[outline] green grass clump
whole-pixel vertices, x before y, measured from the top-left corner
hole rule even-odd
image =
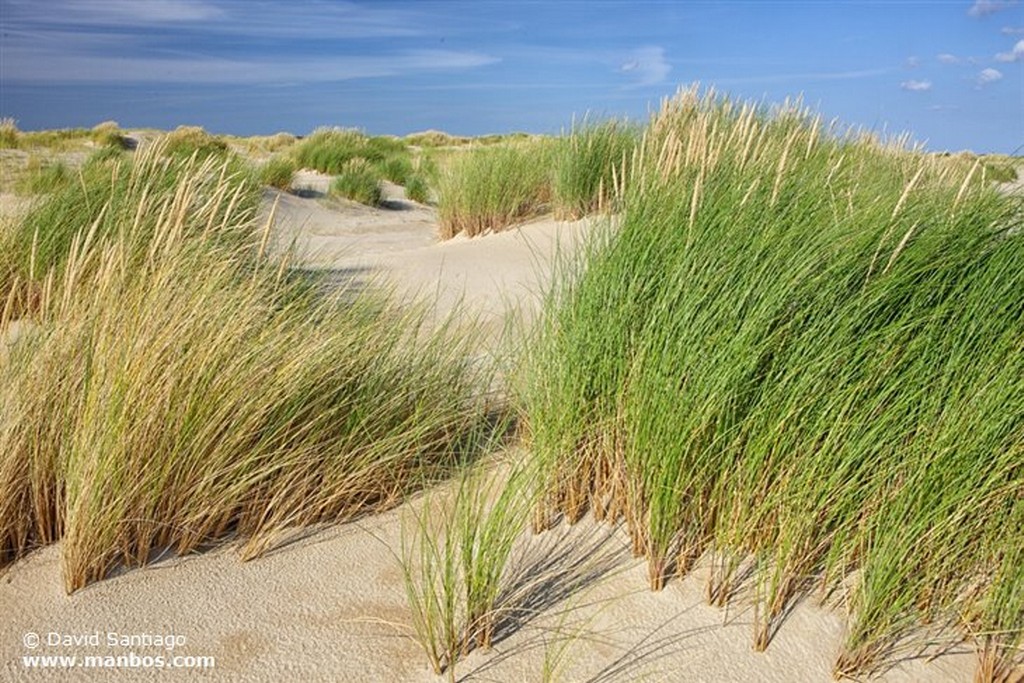
[[[554,163],[552,192],[556,218],[575,220],[598,211],[612,209],[612,200],[615,192],[616,172],[621,176],[639,139],[638,131],[633,127],[612,120],[598,124],[585,123],[560,140]]]
[[[114,121],[105,121],[93,127],[91,131],[92,140],[101,147],[121,150],[127,148],[127,140],[122,132],[118,123]]]
[[[422,204],[426,204],[430,203],[430,188],[428,183],[424,176],[419,174],[413,174],[407,180],[405,184],[405,194],[408,199]]]
[[[335,178],[331,185],[330,190],[332,194],[356,201],[371,206],[379,206],[383,196],[380,185],[381,177],[378,170],[365,159],[355,158],[346,163]]]
[[[332,128],[320,128],[298,143],[291,151],[299,167],[309,168],[333,175],[341,173],[345,166],[354,159],[363,159],[376,165],[380,165],[395,157],[408,156],[407,146],[401,139],[382,136],[370,137],[357,130]]]
[[[296,169],[294,161],[287,157],[281,156],[277,156],[272,158],[259,167],[258,172],[258,178],[260,183],[264,185],[287,191],[290,188]]]
[[[70,592],[103,577],[115,566],[143,566],[154,552],[188,553],[229,535],[239,540],[243,557],[254,557],[305,524],[339,520],[388,506],[467,459],[484,423],[478,392],[480,371],[469,366],[467,339],[451,330],[430,331],[418,310],[399,309],[375,292],[323,294],[321,286],[287,270],[287,262],[270,256],[269,230],[255,224],[259,189],[245,177],[228,173],[225,161],[168,158],[156,144],[134,160],[106,166],[106,179],[85,177],[76,204],[57,194],[35,213],[31,224],[5,236],[8,245],[28,238],[36,256],[14,284],[31,293],[33,306],[17,309],[12,287],[4,291],[0,328],[6,331],[20,317],[22,335],[0,355],[0,567],[37,547],[60,540],[64,586]],[[44,226],[67,236],[62,254],[45,236]]]
[[[84,166],[89,167],[100,164],[110,163],[124,159],[126,154],[124,149],[116,146],[104,146],[90,154],[86,160]]]
[[[548,473],[546,502],[537,508],[536,527],[593,512],[598,518],[626,520],[636,552],[647,557],[652,588],[688,570],[701,555],[713,559],[708,598],[721,605],[733,594],[743,566],[753,562],[757,597],[754,645],[766,648],[795,597],[816,586],[826,594],[849,590],[850,627],[835,672],[852,676],[879,666],[905,637],[921,637],[922,624],[957,627],[977,637],[985,681],[1013,669],[1024,634],[1024,566],[1018,562],[1024,549],[1024,456],[1023,273],[1011,265],[1024,257],[1020,205],[977,180],[983,169],[842,134],[793,106],[770,111],[695,92],[683,92],[652,118],[623,185],[621,226],[601,233],[550,295],[519,385],[533,455]]]
[[[219,156],[225,155],[228,150],[227,142],[218,136],[212,135],[199,126],[180,126],[174,130],[165,134],[163,150],[171,156],[185,157],[196,155],[200,157]]]
[[[0,118],[0,149],[16,149],[19,145],[19,136],[20,132],[17,127],[15,119],[8,117]]]
[[[400,185],[405,186],[414,172],[413,164],[409,156],[390,156],[377,164],[377,168],[382,176],[393,183]]]
[[[500,231],[542,211],[550,199],[551,190],[549,172],[550,146],[540,143],[527,143],[472,149],[453,157],[441,176],[438,185],[438,209],[441,238],[448,239],[462,233],[471,237],[490,231]]]

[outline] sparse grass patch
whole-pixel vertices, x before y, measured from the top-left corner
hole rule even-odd
[[[381,176],[376,168],[366,160],[361,158],[350,159],[342,168],[332,183],[330,189],[330,193],[371,206],[378,206],[382,199],[382,191],[380,187]]]
[[[509,476],[477,467],[468,469],[455,485],[455,492],[436,492],[418,512],[412,513],[413,523],[411,529],[406,519],[403,531],[401,560],[408,602],[413,614],[414,632],[436,674],[447,673],[449,680],[454,680],[454,667],[458,660],[477,648],[490,649],[501,612],[499,599],[515,541],[525,529],[530,507],[530,485],[525,469],[514,469]]]
[[[1018,173],[1012,158],[988,157],[983,157],[982,161],[985,171],[985,178],[993,182],[1000,183],[1006,183],[1015,181],[1018,177]]]
[[[472,138],[460,136],[456,136],[440,131],[431,130],[418,133],[410,134],[403,139],[410,145],[421,147],[435,147],[456,146],[472,143]]]
[[[31,157],[24,173],[20,176],[15,184],[15,189],[17,193],[24,195],[46,194],[58,191],[67,185],[73,177],[73,173],[66,164],[59,161],[48,163],[39,162],[37,157]]]
[[[23,131],[19,133],[19,148],[29,150],[46,150],[52,152],[62,152],[88,149],[93,135],[89,129],[81,128],[70,128],[62,129],[31,131]]]
[[[270,135],[260,135],[240,138],[225,136],[233,146],[253,155],[272,154],[287,150],[297,143],[298,139],[295,135],[285,132],[280,132]]]

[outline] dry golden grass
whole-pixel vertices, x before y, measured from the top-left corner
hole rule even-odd
[[[24,271],[16,260],[7,265],[0,330],[16,323],[27,330],[0,360],[0,563],[9,563],[34,548],[61,539],[64,586],[70,592],[101,578],[116,565],[137,566],[166,549],[185,554],[229,536],[240,539],[243,558],[255,557],[295,528],[321,521],[335,521],[391,505],[472,453],[485,426],[475,369],[466,362],[466,338],[445,329],[430,331],[416,310],[399,310],[374,292],[323,294],[321,286],[267,256],[269,233],[254,225],[256,187],[214,157],[174,161],[156,143],[131,164],[116,162],[106,172],[142,184],[128,204],[103,193],[112,178],[83,183],[83,201],[61,203],[62,211],[43,214],[70,234],[65,254],[52,252],[42,260],[34,233],[17,230],[4,235],[6,247],[28,235],[30,260]]]

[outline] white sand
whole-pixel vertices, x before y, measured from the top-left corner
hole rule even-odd
[[[59,572],[59,545],[37,551],[0,576],[0,681],[120,680],[305,681],[434,681],[424,655],[409,637],[409,617],[397,558],[406,507],[348,524],[320,529],[253,562],[241,563],[230,546],[187,557],[163,559],[146,568],[128,571],[68,596],[63,593]],[[647,590],[646,564],[630,557],[624,533],[584,522],[571,529],[563,527],[522,541],[519,587],[544,576],[548,582],[525,592],[537,616],[502,632],[492,653],[474,653],[456,668],[460,681],[540,681],[545,657],[562,662],[558,681],[829,681],[845,623],[839,611],[820,608],[810,597],[795,607],[764,654],[751,650],[753,613],[742,594],[726,611],[705,605],[701,570],[655,594]],[[391,211],[344,205],[325,206],[319,199],[282,196],[279,207],[279,236],[294,243],[311,267],[343,269],[342,277],[362,277],[377,269],[395,278],[404,291],[432,292],[442,310],[460,300],[497,326],[518,305],[535,306],[531,294],[543,287],[556,246],[570,250],[590,228],[586,222],[566,224],[545,219],[502,234],[436,244],[432,211],[409,204]],[[132,650],[139,656],[213,656],[213,670],[93,669],[27,669],[23,655],[127,655]],[[921,658],[903,659],[882,681],[970,681],[975,658],[966,646],[929,662]],[[156,647],[106,647],[107,633],[184,635],[185,644],[172,652]],[[101,646],[47,646],[45,639],[48,633],[100,635]],[[25,633],[41,634],[44,644],[31,651],[22,644]]]

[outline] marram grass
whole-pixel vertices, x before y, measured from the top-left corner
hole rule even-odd
[[[123,161],[84,182],[82,202],[40,206],[28,223],[7,236],[9,246],[28,239],[29,265],[14,259],[0,320],[3,330],[17,317],[22,334],[0,359],[0,563],[8,564],[35,548],[61,539],[64,586],[70,592],[101,578],[115,566],[138,566],[167,549],[183,554],[230,536],[240,541],[242,557],[254,557],[299,526],[348,517],[394,504],[411,490],[448,472],[478,441],[471,436],[484,425],[477,369],[465,361],[467,338],[450,330],[428,330],[419,312],[394,308],[383,295],[342,293],[326,297],[266,253],[267,233],[255,224],[254,185],[223,173],[213,160],[178,166],[169,180],[164,158],[156,151],[127,166]],[[70,236],[42,253],[42,215]],[[146,183],[133,194],[109,193],[126,179]]]
[[[754,562],[758,608],[753,639],[758,650],[767,646],[794,598],[814,587],[829,596],[855,576],[848,600],[850,627],[835,673],[849,676],[881,666],[901,647],[932,628],[948,636],[952,628],[974,639],[981,654],[980,678],[995,681],[1020,664],[1024,619],[1024,529],[1024,311],[1020,204],[993,191],[980,164],[967,165],[836,131],[792,105],[769,111],[685,90],[654,115],[620,185],[621,226],[598,236],[575,271],[551,292],[518,384],[533,456],[548,470],[546,501],[536,512],[537,527],[585,513],[627,521],[637,553],[647,557],[652,588],[688,570],[700,556],[714,559],[707,596],[719,604],[732,594],[742,566]]]
[[[597,212],[610,212],[614,210],[617,178],[621,176],[638,140],[639,132],[638,127],[612,120],[599,123],[584,122],[578,126],[574,126],[570,133],[558,140],[553,166],[552,193],[556,219],[576,220]]]
[[[383,198],[383,192],[381,186],[382,177],[378,169],[363,158],[354,158],[344,164],[339,173],[332,182],[330,188],[331,194],[346,198],[370,206],[378,206]]]
[[[552,147],[545,141],[531,141],[472,148],[458,154],[451,159],[438,180],[438,216],[440,237],[445,240],[460,234],[472,237],[486,233],[500,231],[539,213],[550,202],[551,188],[549,169]]]
[[[435,674],[446,673],[449,680],[455,680],[455,665],[474,649],[491,649],[499,625],[521,609],[510,576],[516,542],[525,531],[534,487],[528,469],[522,466],[487,468],[479,463],[462,471],[451,490],[438,490],[417,509],[403,519],[402,542],[400,559],[415,638],[423,649]]]

